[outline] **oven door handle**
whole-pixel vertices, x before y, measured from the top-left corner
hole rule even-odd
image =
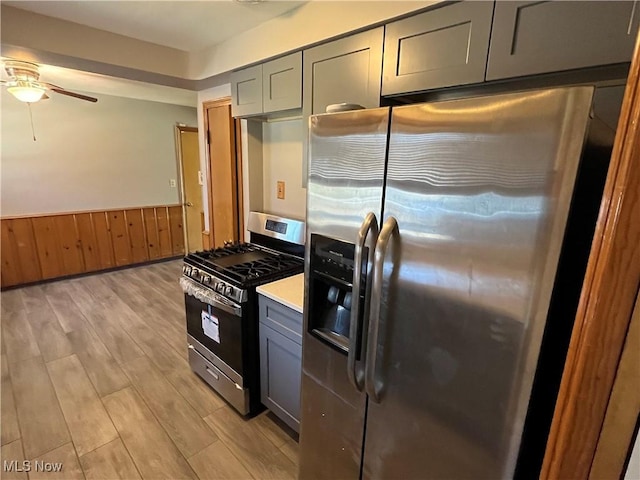
[[[185,277],[180,277],[180,284],[184,293],[194,297],[204,303],[239,317],[242,315],[242,307],[239,305],[225,298]]]

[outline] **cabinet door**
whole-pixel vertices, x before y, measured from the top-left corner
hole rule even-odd
[[[496,2],[487,71],[487,80],[506,78],[617,63],[630,62],[633,50],[640,14],[636,1],[500,1]]]
[[[263,112],[262,93],[263,93],[262,82],[262,65],[255,66],[231,73],[232,109],[232,113],[233,117],[242,117],[260,114]]]
[[[379,107],[380,98],[380,88],[382,64],[383,27],[374,29],[321,45],[304,51],[303,56],[303,118],[304,130],[303,153],[303,186],[307,184],[308,118],[311,114],[324,113],[327,105],[339,103],[355,103],[367,108]]]
[[[297,432],[299,428],[300,408],[301,357],[302,349],[301,345],[286,337],[263,323],[259,324],[260,349],[261,400],[264,405]]]
[[[484,81],[494,3],[490,1],[474,1],[454,4],[433,10],[386,25],[385,29],[382,95],[390,95],[425,90],[442,87],[480,82]]]
[[[267,113],[285,110],[301,108],[302,96],[302,52],[296,52],[296,53],[265,63],[262,70],[263,78],[262,84],[263,92],[263,112]]]

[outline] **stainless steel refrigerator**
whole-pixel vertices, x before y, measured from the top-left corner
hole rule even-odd
[[[523,436],[532,421],[531,394],[555,285],[561,282],[558,266],[581,158],[590,128],[594,88],[580,86],[312,116],[310,120],[310,152],[307,217],[300,474],[300,479],[420,479],[488,479],[513,477],[521,454]],[[562,319],[566,336],[573,319]],[[598,202],[596,197],[589,222],[593,223]],[[605,128],[605,135],[612,139],[612,128]],[[547,397],[547,413],[554,408]]]

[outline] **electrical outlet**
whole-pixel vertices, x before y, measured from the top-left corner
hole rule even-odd
[[[202,171],[198,171],[198,182],[200,186],[204,185],[204,178],[203,173]]]
[[[175,188],[176,186],[176,180],[174,179],[170,179],[169,182],[169,184],[171,188]]]
[[[285,199],[285,182],[283,181],[277,181],[277,198],[280,199]]]

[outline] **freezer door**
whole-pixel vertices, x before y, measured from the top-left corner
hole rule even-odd
[[[379,222],[381,210],[390,109],[385,108],[312,116],[310,120],[310,155],[307,206],[307,249],[305,261],[305,311],[303,342],[303,368],[300,445],[300,479],[358,479],[360,472],[366,401],[366,395],[355,387],[347,372],[347,354],[341,349],[310,333],[310,252],[313,234],[356,245],[359,231],[368,213],[373,211]],[[362,263],[371,263],[376,238],[374,233],[366,238],[367,253]],[[356,368],[363,369],[363,358],[356,358]],[[314,281],[320,283],[321,277],[317,274]],[[327,259],[334,255],[329,248]]]
[[[405,478],[487,479],[508,478],[513,474],[578,164],[588,123],[593,88],[574,87],[393,108],[384,210],[385,224],[380,233],[376,255],[380,262],[381,289],[372,293],[372,303],[379,296],[379,324],[372,318],[370,354],[375,346],[375,356],[368,365],[367,390],[371,392],[367,416],[363,479]]]

